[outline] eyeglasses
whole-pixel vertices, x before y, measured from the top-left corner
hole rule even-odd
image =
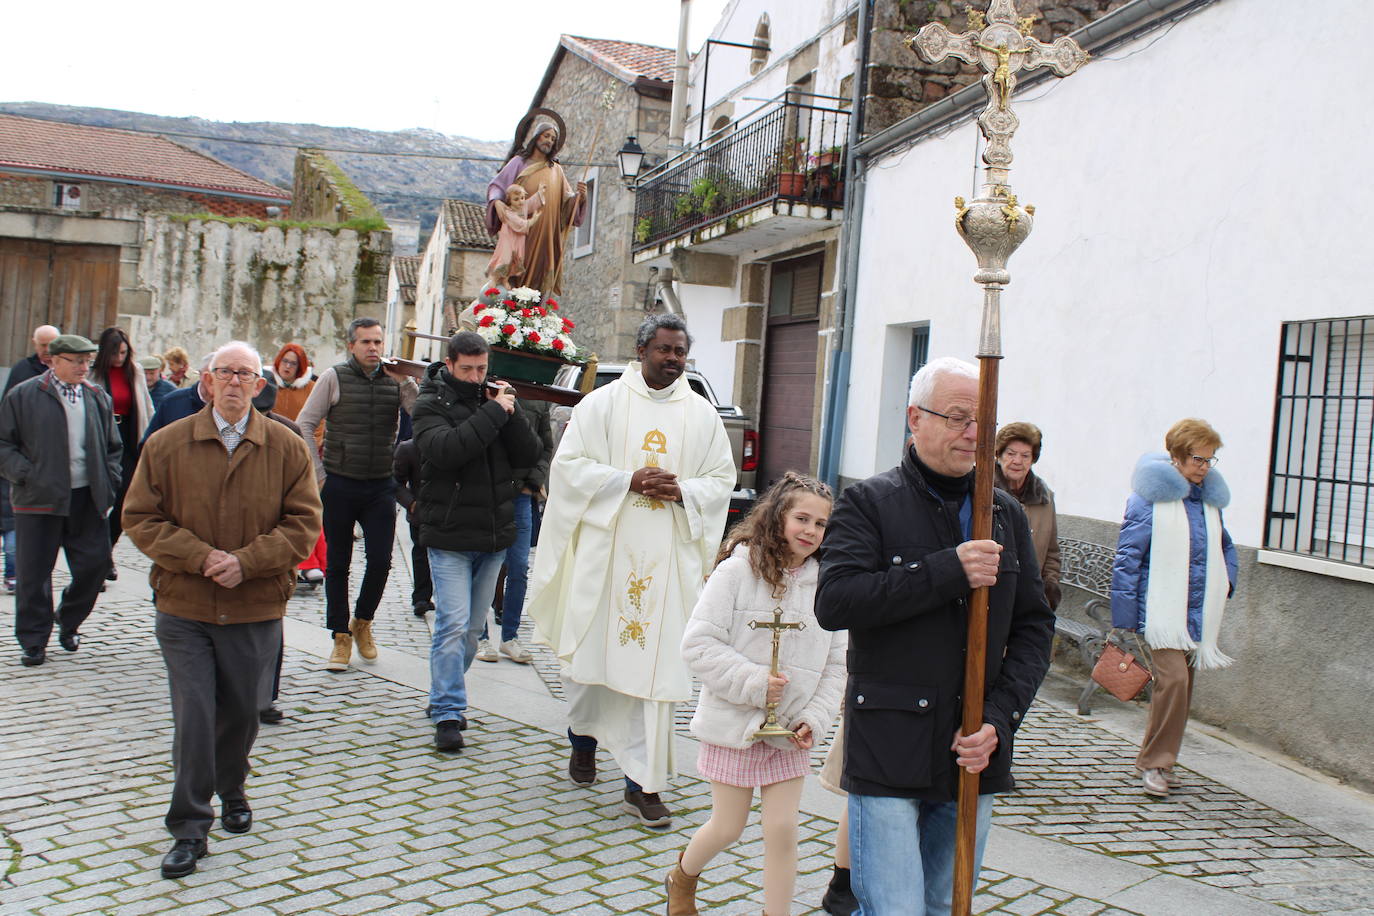
[[[228,381],[236,377],[238,378],[240,382],[246,384],[259,377],[259,373],[255,371],[244,369],[236,370],[220,367],[211,370],[216,379],[222,381]]]
[[[960,413],[946,414],[938,412],[917,404],[918,409],[932,415],[943,418],[948,428],[962,432],[977,422],[976,417]]]
[[[1219,460],[1219,458],[1215,456],[1209,458],[1195,455],[1190,455],[1190,460],[1199,466],[1204,465],[1210,468],[1215,467]]]
[[[92,356],[81,356],[75,357],[63,354],[57,354],[56,358],[71,364],[89,366],[92,364],[93,360]]]

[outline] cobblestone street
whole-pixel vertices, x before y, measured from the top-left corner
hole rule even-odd
[[[597,786],[581,790],[568,783],[556,671],[546,651],[536,650],[536,665],[475,664],[468,747],[460,756],[437,753],[425,714],[429,623],[411,615],[406,545],[399,541],[387,596],[376,620],[381,659],[339,675],[324,672],[323,589],[292,599],[280,704],[288,719],[259,733],[248,790],[256,814],[252,833],[234,837],[215,827],[198,873],[180,882],[160,879],[156,866],[170,843],[162,823],[170,789],[170,711],[141,558],[125,541],[117,550],[122,572],[87,623],[80,653],[51,652],[46,666],[23,669],[12,637],[12,599],[0,602],[0,703],[0,827],[9,855],[0,889],[0,913],[539,913],[661,913],[662,876],[709,809],[709,787],[695,776],[695,748],[682,727],[671,830],[648,831],[618,811],[620,777],[604,753]],[[1204,734],[1191,734],[1184,748],[1184,786],[1166,801],[1140,795],[1130,766],[1143,717],[1138,709],[1099,699],[1101,716],[1080,719],[1050,684],[1018,739],[1018,791],[999,800],[976,911],[1025,914],[1374,914],[1374,802],[1369,797]],[[811,784],[804,795],[796,913],[816,912],[829,869],[840,799]],[[702,879],[700,899],[722,915],[759,912],[760,829],[752,824],[743,841],[711,864]]]

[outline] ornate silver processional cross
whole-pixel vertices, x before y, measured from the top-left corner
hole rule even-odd
[[[981,67],[989,101],[977,121],[988,144],[983,154],[986,176],[978,197],[970,203],[955,197],[956,229],[977,258],[979,269],[973,279],[985,289],[978,355],[979,361],[978,427],[972,527],[973,540],[992,538],[993,453],[998,389],[998,368],[1001,358],[1000,293],[1010,279],[1005,263],[1030,232],[1035,208],[1020,205],[1009,184],[1010,142],[1019,122],[1011,106],[1018,73],[1046,66],[1061,77],[1076,71],[1089,56],[1068,36],[1049,46],[1029,36],[1034,18],[1018,19],[1012,0],[992,0],[987,13],[969,11],[969,30],[955,36],[939,23],[926,24],[909,44],[924,57],[934,63],[952,56]],[[987,640],[988,588],[974,589],[969,607],[961,734],[971,736],[982,728]],[[952,914],[966,916],[971,913],[979,775],[961,767],[959,776]]]

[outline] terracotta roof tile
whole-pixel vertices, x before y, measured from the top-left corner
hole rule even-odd
[[[446,199],[443,203],[442,211],[450,237],[450,245],[465,248],[474,248],[491,250],[495,248],[495,239],[487,230],[485,222],[486,209],[484,204],[464,200]]]
[[[116,180],[128,180],[258,196],[289,202],[290,193],[222,162],[160,136],[0,114],[0,171],[7,167],[83,175]]]
[[[422,260],[421,256],[394,255],[390,261],[397,278],[400,296],[404,304],[412,305],[416,302],[417,282],[418,274]]]
[[[417,275],[422,260],[421,256],[394,255],[390,262],[395,268],[399,285],[413,287],[417,285]]]
[[[671,84],[673,80],[676,53],[674,49],[610,39],[598,39],[566,35],[561,39],[564,46],[580,51],[613,71],[617,71],[629,82],[641,77]]]

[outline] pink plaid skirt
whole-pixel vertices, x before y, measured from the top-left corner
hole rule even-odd
[[[792,747],[777,748],[760,739],[745,749],[726,748],[705,742],[700,743],[698,766],[699,774],[707,780],[737,787],[760,787],[804,776],[809,772],[810,752]]]

